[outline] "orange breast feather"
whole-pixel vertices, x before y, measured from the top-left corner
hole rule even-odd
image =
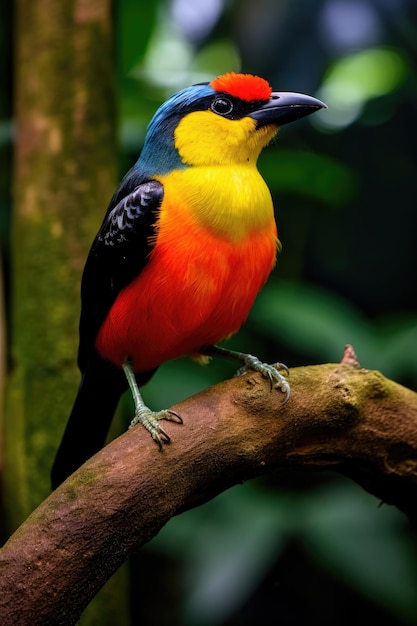
[[[275,262],[277,238],[275,223],[272,219],[268,227],[251,233],[240,243],[233,242],[200,225],[193,216],[180,206],[167,206],[165,200],[161,212],[157,242],[143,271],[133,282],[120,292],[97,337],[96,346],[101,355],[120,366],[126,359],[130,359],[136,372],[151,370],[166,361],[185,355],[197,355],[200,347],[213,344],[238,330],[247,317],[258,292],[265,282]]]

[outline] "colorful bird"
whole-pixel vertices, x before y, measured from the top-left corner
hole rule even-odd
[[[234,359],[268,377],[273,385],[289,396],[289,386],[284,376],[273,366],[262,363],[255,357],[220,348],[215,344],[237,331],[246,319],[257,294],[267,279],[274,265],[279,244],[270,191],[256,168],[260,151],[275,137],[279,127],[326,106],[314,97],[289,92],[273,92],[267,80],[248,74],[227,73],[211,81],[186,88],[170,97],[158,110],[149,125],[143,149],[138,160],[122,181],[111,201],[102,225],[93,243],[85,265],[81,289],[82,303],[78,362],[82,375],[81,383],[52,471],[52,484],[54,488],[103,446],[115,410],[122,393],[130,386],[135,404],[135,415],[131,424],[141,423],[161,447],[171,439],[160,424],[160,419],[182,421],[176,413],[166,410],[155,413],[145,405],[139,391],[162,363],[186,355],[199,359],[216,356]]]

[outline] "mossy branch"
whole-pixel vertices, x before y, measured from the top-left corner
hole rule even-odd
[[[253,373],[227,381],[204,391],[175,407],[185,425],[165,424],[173,441],[160,452],[143,428],[137,427],[118,438],[90,460],[37,508],[0,551],[0,616],[3,626],[19,623],[69,625],[75,623],[90,600],[130,554],[154,536],[173,515],[203,503],[234,484],[277,470],[332,469],[351,477],[385,502],[396,505],[416,524],[417,518],[417,394],[385,378],[379,372],[359,369],[346,353],[341,365],[328,364],[291,369],[291,400],[284,406],[280,391],[270,391],[268,381]]]

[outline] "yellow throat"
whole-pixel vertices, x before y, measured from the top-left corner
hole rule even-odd
[[[272,199],[268,188],[257,169],[257,160],[261,151],[277,133],[277,127],[272,125],[257,129],[255,120],[247,117],[237,120],[228,120],[209,111],[196,111],[182,118],[175,131],[175,145],[184,164],[192,166],[182,170],[177,170],[161,178],[168,194],[167,185],[173,185],[172,194],[183,197],[187,206],[201,225],[232,241],[242,241],[252,233],[272,226],[274,222]]]

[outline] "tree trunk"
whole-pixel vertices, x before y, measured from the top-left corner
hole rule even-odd
[[[16,528],[50,492],[50,468],[78,386],[79,374],[76,368],[76,351],[78,331],[80,277],[88,249],[101,221],[116,184],[116,97],[111,4],[110,0],[18,0],[16,4],[15,45],[15,115],[17,130],[14,170],[14,200],[12,278],[12,358],[13,368],[8,386],[5,434],[5,497],[9,529]],[[114,616],[108,615],[109,623],[102,616],[100,624],[115,623]]]

